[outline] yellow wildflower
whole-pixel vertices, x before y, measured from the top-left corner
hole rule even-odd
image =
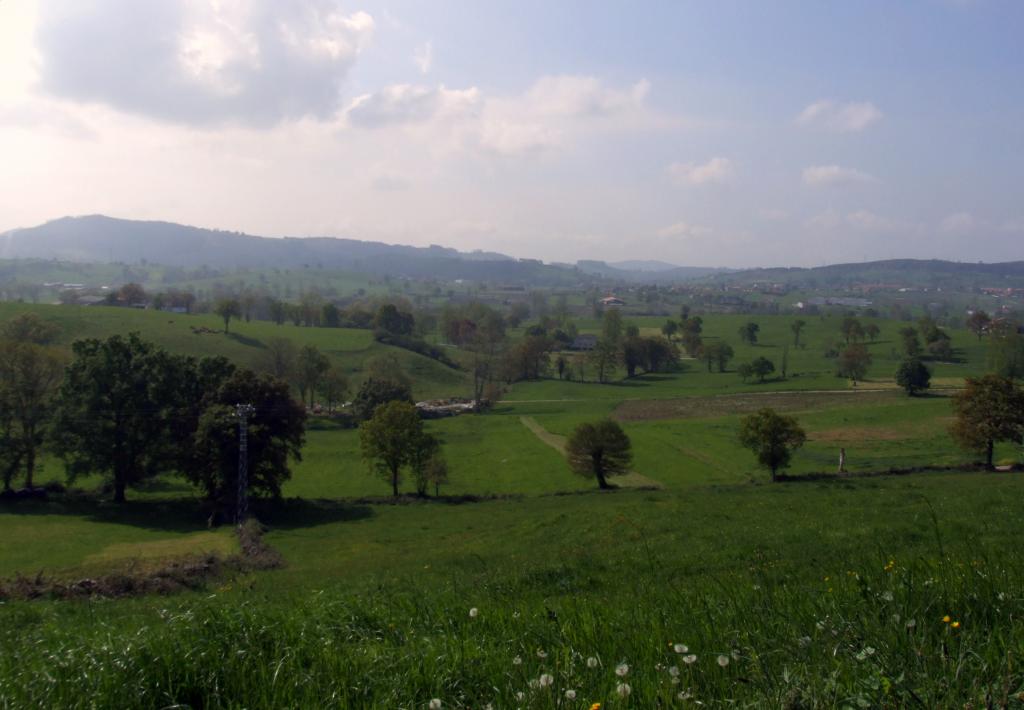
[[[958,628],[960,627],[960,623],[959,621],[955,621],[951,623],[951,627],[954,628]]]
[[[943,623],[950,623],[951,619],[952,618],[948,615],[945,615],[942,619]]]

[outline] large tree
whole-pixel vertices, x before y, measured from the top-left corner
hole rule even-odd
[[[219,299],[215,304],[214,312],[223,319],[225,328],[225,333],[228,333],[231,319],[241,315],[241,304],[237,299],[227,297]]]
[[[262,370],[284,381],[289,381],[295,373],[298,356],[298,350],[292,340],[282,337],[270,337],[266,342],[262,357]]]
[[[918,393],[930,387],[931,372],[925,364],[916,358],[908,358],[901,363],[895,375],[896,384],[903,388],[909,396],[914,396]]]
[[[584,423],[577,426],[568,439],[566,450],[570,467],[576,473],[586,478],[596,478],[601,489],[611,488],[607,478],[628,473],[632,457],[630,440],[618,423],[606,418],[594,423]]]
[[[776,482],[778,469],[788,467],[793,452],[806,442],[806,434],[795,418],[779,414],[770,408],[763,408],[759,412],[742,418],[738,437],[741,445],[753,451],[760,465],[770,470],[772,482]]]
[[[360,426],[360,444],[363,458],[374,467],[383,478],[391,485],[394,497],[398,497],[402,469],[410,463],[413,452],[424,436],[423,425],[415,406],[408,402],[392,401],[378,407],[371,418]]]
[[[1020,444],[1024,438],[1024,391],[1008,378],[995,375],[987,375],[980,378],[966,378],[965,389],[953,396],[953,406],[957,418],[949,430],[951,434],[963,448],[984,454],[986,467],[993,468],[994,444],[1001,441],[1009,441]]]
[[[804,320],[799,319],[794,321],[790,324],[790,328],[794,336],[794,346],[799,347],[800,345],[800,339],[802,331],[806,324]]]
[[[988,330],[992,321],[991,317],[983,310],[978,310],[971,313],[966,322],[967,329],[976,335],[979,341]]]
[[[349,383],[348,379],[342,370],[337,367],[331,367],[323,376],[318,385],[318,390],[323,402],[327,407],[329,413],[333,413],[336,407],[343,402],[349,391]]]
[[[748,322],[739,328],[738,333],[741,341],[750,345],[755,345],[758,340],[758,334],[760,329],[758,324],[753,322]]]
[[[860,343],[854,343],[847,346],[840,354],[837,363],[837,374],[842,377],[847,377],[855,383],[864,379],[872,361],[872,357],[865,346]]]
[[[67,369],[59,392],[57,413],[53,429],[56,450],[65,460],[69,478],[96,473],[104,475],[112,485],[114,502],[124,502],[126,488],[167,470],[172,462],[167,450],[172,447],[166,415],[176,400],[175,391],[166,389],[167,379],[161,375],[173,366],[173,357],[143,340],[135,332],[125,337],[116,334],[104,341],[93,339],[78,341],[72,345],[73,360]]]
[[[300,349],[297,357],[296,378],[302,400],[305,404],[307,392],[309,396],[309,406],[312,407],[319,384],[323,377],[330,369],[330,361],[315,345],[307,344]]]
[[[849,316],[844,318],[840,325],[840,331],[844,338],[845,343],[848,345],[852,342],[858,342],[864,339],[865,333],[864,329],[860,321],[856,317]]]
[[[407,385],[393,381],[376,379],[371,377],[364,381],[357,392],[352,404],[353,416],[360,421],[365,421],[370,419],[378,407],[393,401],[398,401],[412,404],[412,397],[410,389]]]
[[[305,431],[305,413],[301,405],[291,398],[287,384],[267,375],[259,375],[248,370],[238,370],[222,381],[216,389],[206,394],[194,437],[194,445],[197,453],[190,467],[183,472],[188,479],[203,490],[207,497],[221,511],[234,511],[237,500],[239,460],[239,404],[252,405],[253,409],[247,425],[248,431],[247,488],[250,493],[279,498],[283,482],[290,478],[289,461],[300,461]]]
[[[0,344],[0,456],[4,458],[3,483],[5,490],[9,489],[11,481],[18,470],[24,469],[26,487],[31,489],[38,455],[47,434],[53,411],[53,399],[63,371],[63,361],[54,351],[28,341],[14,342],[6,341]]]

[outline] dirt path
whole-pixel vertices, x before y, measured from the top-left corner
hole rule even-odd
[[[565,456],[566,450],[567,437],[552,433],[547,430],[531,417],[521,416],[520,421],[527,428],[540,440]],[[663,484],[631,470],[628,474],[614,477],[611,481],[617,486],[626,488],[645,487],[663,488]]]

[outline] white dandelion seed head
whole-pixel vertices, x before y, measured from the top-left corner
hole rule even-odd
[[[697,661],[697,656],[694,654],[689,654],[683,657],[682,661],[688,665],[692,664]]]
[[[553,684],[554,680],[553,676],[550,674],[542,674],[538,681],[539,687],[547,688]]]
[[[682,654],[686,653],[689,649],[686,645],[677,643],[678,644],[674,644],[674,652],[678,654]]]
[[[717,662],[720,667],[726,667],[729,665],[730,661],[729,657],[725,655],[719,655],[717,658]]]
[[[682,691],[677,694],[677,698],[684,701],[690,699],[692,696],[689,691]]]
[[[669,675],[673,677],[678,677],[680,673],[680,669],[676,666],[671,666],[668,670]]]
[[[538,649],[536,653],[537,657],[541,659],[545,659],[548,655],[547,652],[542,649]]]
[[[894,597],[893,593],[890,591],[886,591],[881,594],[881,598],[885,601],[889,602],[893,601]]]
[[[869,656],[871,656],[875,654],[875,650],[874,648],[869,646],[864,649],[864,652]]]
[[[536,679],[532,679],[528,682],[528,686],[532,689],[537,689],[539,686],[539,681]]]
[[[627,663],[622,663],[617,666],[615,670],[616,675],[620,677],[625,677],[629,672],[629,667]]]
[[[516,697],[519,702],[523,701],[525,697],[525,693],[523,691],[519,691],[516,693]]]
[[[909,629],[914,629],[916,626],[916,620],[914,619],[909,619],[906,623],[906,627]]]
[[[469,614],[470,618],[476,618],[479,614],[479,610],[475,607],[474,607],[469,610]]]
[[[588,668],[596,668],[598,665],[598,659],[595,657],[588,657],[586,663]]]
[[[439,698],[435,698],[430,700],[429,705],[430,710],[440,710],[442,707],[442,702]]]
[[[618,696],[624,698],[630,695],[631,691],[631,686],[627,683],[619,683],[616,690]]]
[[[521,656],[516,655],[512,661],[513,665],[518,666],[522,664],[522,660]]]
[[[568,689],[565,691],[565,695],[566,699],[571,700],[575,700],[576,698],[576,691],[572,689]]]

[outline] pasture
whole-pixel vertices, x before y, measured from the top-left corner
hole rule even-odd
[[[440,499],[388,501],[389,486],[361,460],[358,433],[324,417],[310,419],[302,461],[294,465],[280,505],[257,502],[254,509],[286,567],[236,575],[199,592],[113,601],[8,601],[0,605],[0,706],[309,706],[426,708],[435,697],[446,707],[637,707],[746,704],[791,707],[941,706],[1021,703],[1024,677],[1016,661],[1024,651],[1024,558],[1020,551],[1024,482],[1019,473],[980,473],[949,438],[950,394],[965,376],[985,372],[985,345],[964,332],[952,333],[959,361],[934,365],[939,386],[927,397],[908,398],[892,384],[898,323],[883,320],[868,380],[852,388],[822,351],[839,326],[835,319],[808,319],[804,348],[793,348],[788,317],[709,317],[704,332],[733,342],[737,363],[763,353],[775,360],[789,342],[790,377],[758,384],[687,361],[683,371],[645,375],[604,385],[548,380],[516,384],[490,413],[427,421],[427,429],[441,440],[451,469]],[[229,529],[208,530],[196,492],[172,477],[130,495],[122,507],[85,492],[0,507],[0,577],[38,573],[72,579],[202,552],[230,553],[238,546]],[[233,322],[231,334],[192,335],[189,325],[222,326],[213,316],[181,317],[137,311],[30,307],[65,329],[62,341],[134,330],[176,352],[227,355],[241,364],[258,363],[260,343],[280,333],[319,347],[354,373],[376,348],[368,332]],[[557,447],[578,423],[605,416],[619,421],[633,443],[633,486],[606,493],[572,473]],[[765,406],[796,416],[809,438],[793,459],[791,482],[772,484],[735,438],[740,417]],[[418,394],[462,395],[466,376],[408,352]],[[834,471],[842,447],[853,475],[917,467],[937,470],[898,476],[806,477]],[[761,343],[742,347],[733,335],[746,319],[762,323]],[[1019,447],[1000,446],[996,459],[1020,462]],[[60,477],[60,462],[49,460],[41,480]],[[0,319],[29,307],[4,305]]]

